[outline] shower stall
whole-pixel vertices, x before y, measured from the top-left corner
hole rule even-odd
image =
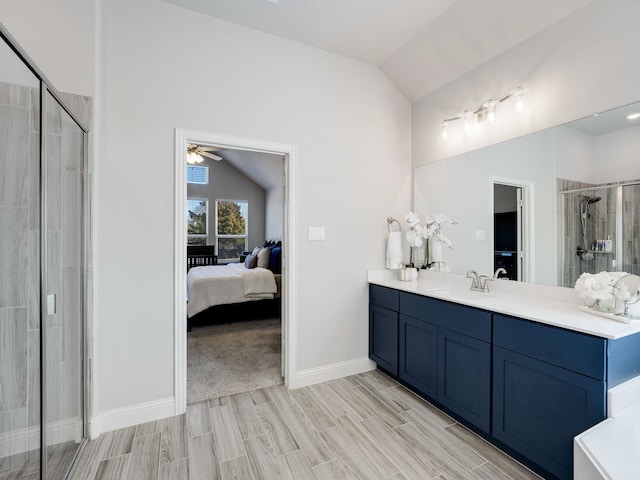
[[[86,435],[86,338],[87,232],[85,220],[88,202],[87,177],[87,129],[63,102],[62,98],[0,24],[0,202],[0,479],[65,479]],[[66,95],[66,99],[78,100],[84,98]]]
[[[640,275],[640,181],[620,183],[580,188],[560,192],[560,215],[561,249],[560,286],[573,287],[581,274],[605,271],[621,271]]]

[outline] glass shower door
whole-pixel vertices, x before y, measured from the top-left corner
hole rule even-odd
[[[40,82],[14,53],[4,41],[0,40],[0,284],[0,479],[39,478],[40,464],[40,276],[40,200],[39,108]]]
[[[621,244],[622,252],[622,270],[629,273],[640,275],[640,184],[626,185],[622,189],[622,240]]]
[[[83,437],[84,420],[83,403],[83,277],[83,249],[82,234],[83,216],[84,136],[81,129],[47,91],[45,104],[46,132],[46,264],[46,285],[48,307],[56,306],[46,312],[45,359],[45,374],[44,391],[47,459],[46,476],[47,480],[58,480],[64,478],[77,452]]]

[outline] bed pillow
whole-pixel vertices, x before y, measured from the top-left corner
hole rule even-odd
[[[260,246],[256,246],[251,253],[251,255],[257,256],[259,252],[261,249],[261,247]]]
[[[282,247],[274,247],[271,251],[269,262],[269,269],[274,273],[281,273],[281,259]]]
[[[256,268],[258,260],[258,257],[254,255],[248,255],[245,260],[245,266],[247,269],[251,269]]]
[[[271,251],[269,248],[264,248],[259,251],[259,252],[257,256],[257,267],[262,268],[269,268],[269,263]]]

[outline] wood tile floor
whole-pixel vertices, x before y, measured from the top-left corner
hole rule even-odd
[[[288,390],[281,385],[215,399],[190,405],[187,414],[107,433],[85,445],[70,476],[71,480],[188,480],[234,479],[253,480],[271,479],[336,480],[342,479],[383,480],[427,479],[450,480],[504,480],[539,479],[536,475],[382,373],[374,371],[295,390]]]

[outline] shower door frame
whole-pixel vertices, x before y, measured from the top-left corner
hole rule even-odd
[[[83,152],[80,188],[80,256],[82,263],[80,267],[80,298],[81,352],[80,365],[81,377],[82,439],[65,473],[65,479],[88,438],[88,411],[90,395],[87,348],[87,307],[86,270],[88,263],[88,251],[86,242],[89,237],[87,230],[87,220],[90,214],[87,210],[89,191],[88,187],[89,129],[70,109],[62,99],[60,94],[39,68],[7,30],[0,21],[0,37],[40,82],[39,109],[39,130],[40,150],[39,154],[40,224],[40,273],[39,277],[40,299],[40,468],[40,479],[47,480],[47,421],[46,406],[47,382],[45,365],[47,334],[46,330],[47,304],[47,198],[47,112],[47,96],[48,94],[82,131]]]

